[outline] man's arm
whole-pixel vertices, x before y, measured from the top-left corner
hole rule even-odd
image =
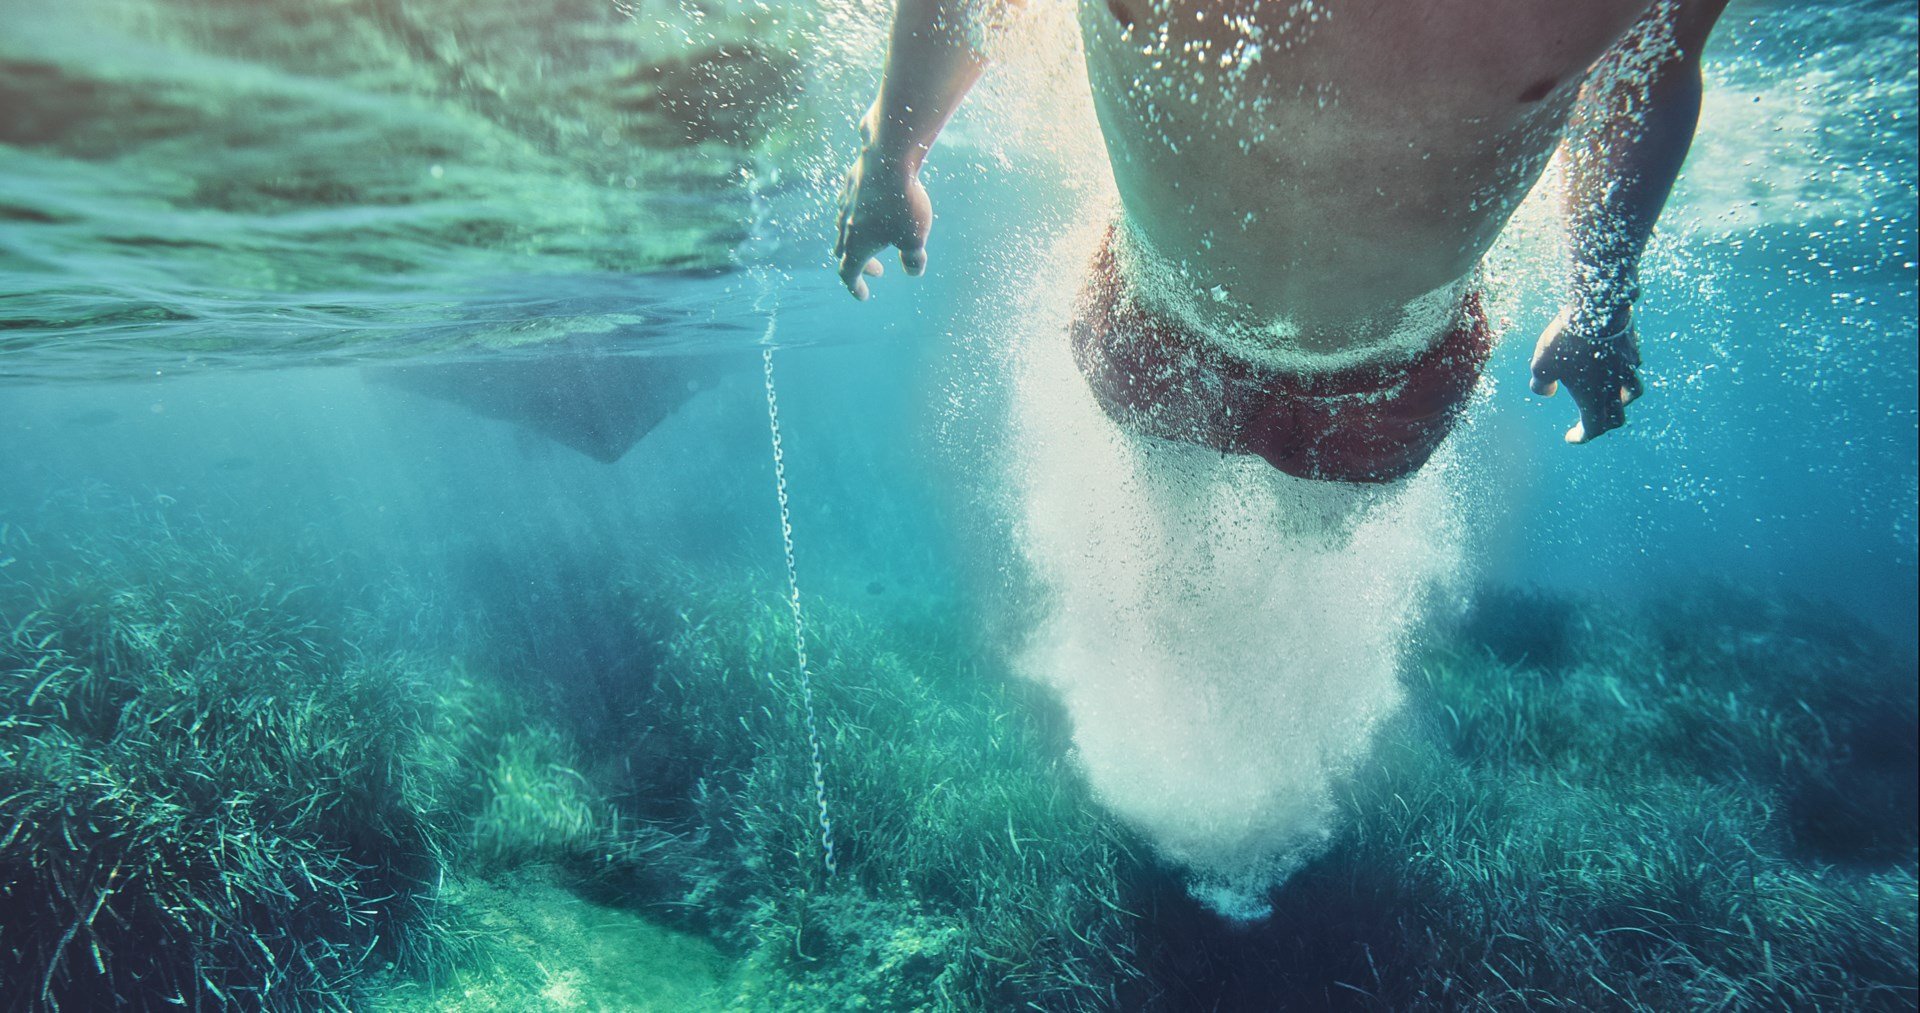
[[[841,195],[837,237],[833,252],[841,280],[856,298],[868,298],[865,275],[878,276],[882,269],[874,255],[890,245],[898,248],[907,273],[919,275],[927,263],[925,244],[931,221],[931,204],[918,179],[919,169],[938,134],[985,68],[981,40],[989,25],[988,4],[975,0],[898,0],[880,94],[860,125],[864,142],[860,158],[849,171]]]
[[[1568,443],[1584,443],[1625,423],[1625,406],[1642,394],[1636,335],[1630,310],[1639,293],[1638,263],[1691,145],[1702,101],[1701,50],[1728,0],[1657,0],[1647,17],[1610,52],[1585,88],[1569,123],[1566,144],[1569,166],[1567,205],[1572,262],[1572,279],[1567,306],[1541,337],[1532,361],[1532,389],[1549,397],[1564,383],[1580,411],[1580,421],[1565,434]],[[1642,46],[1670,29],[1673,46],[1650,60]]]

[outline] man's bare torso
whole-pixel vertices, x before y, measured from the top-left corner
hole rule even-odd
[[[1082,0],[1081,16],[1092,88],[1130,228],[1161,258],[1178,265],[1201,313],[1283,322],[1302,350],[1335,352],[1378,341],[1410,302],[1468,276],[1543,169],[1589,69],[1647,10],[1649,0],[1285,0]]]

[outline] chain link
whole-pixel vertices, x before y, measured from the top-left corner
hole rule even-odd
[[[829,812],[822,746],[814,706],[803,613],[794,547],[793,532],[774,374],[772,341],[776,318],[769,316],[762,358],[776,488],[788,586],[787,600],[791,613],[798,686],[808,738],[820,838],[824,865],[829,875],[837,874],[833,827]]]

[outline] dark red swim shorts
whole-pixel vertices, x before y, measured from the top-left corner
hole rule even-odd
[[[1226,453],[1256,454],[1286,473],[1304,478],[1351,482],[1386,482],[1404,477],[1422,467],[1453,427],[1488,358],[1491,345],[1489,329],[1478,292],[1465,296],[1453,331],[1408,363],[1357,366],[1307,374],[1276,370],[1230,355],[1181,323],[1138,304],[1117,269],[1113,232],[1109,233],[1081,295],[1072,335],[1073,355],[1102,407],[1116,422],[1145,435],[1200,444]]]

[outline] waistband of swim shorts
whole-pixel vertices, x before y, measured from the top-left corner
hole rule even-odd
[[[1120,297],[1175,325],[1207,348],[1266,372],[1288,374],[1306,379],[1331,373],[1404,367],[1425,358],[1461,331],[1486,327],[1476,299],[1483,286],[1479,270],[1420,296],[1397,311],[1397,319],[1368,325],[1379,336],[1333,352],[1302,347],[1297,324],[1284,319],[1260,319],[1222,290],[1205,291],[1183,264],[1160,253],[1123,214],[1111,225],[1102,258],[1110,257]]]

